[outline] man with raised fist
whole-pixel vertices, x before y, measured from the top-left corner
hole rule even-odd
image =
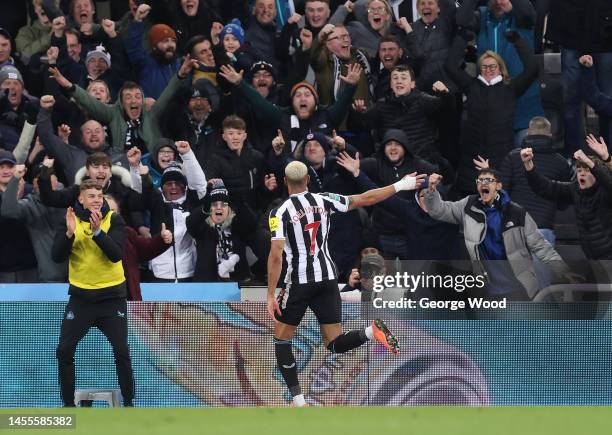
[[[23,225],[29,234],[35,256],[37,261],[38,277],[41,282],[66,282],[68,269],[65,262],[59,264],[52,261],[49,255],[55,234],[60,224],[64,219],[65,209],[46,206],[41,201],[38,185],[38,180],[42,169],[42,165],[34,167],[32,176],[34,190],[24,194],[26,167],[22,163],[14,166],[13,176],[8,183],[5,190],[1,196],[0,205],[0,218],[4,223],[6,219],[10,219],[9,231],[19,233]],[[57,178],[53,173],[50,177],[51,189],[57,188],[58,182]],[[14,245],[10,246],[13,252],[20,250],[19,246]]]
[[[106,140],[107,136],[103,127],[98,121],[92,120],[87,121],[81,125],[81,142],[82,146],[66,143],[63,138],[55,134],[52,122],[52,113],[55,102],[55,98],[51,95],[43,95],[40,100],[40,109],[37,118],[36,124],[41,141],[48,152],[56,158],[64,172],[65,179],[69,183],[75,183],[75,176],[80,169],[84,167],[88,156],[97,152],[103,152],[106,154],[111,155],[112,150]],[[116,160],[121,159],[121,154],[115,153]]]
[[[14,283],[37,282],[39,278],[36,269],[36,260],[27,227],[24,222],[4,215],[0,216],[0,283]],[[9,186],[13,179],[18,167],[15,157],[11,152],[0,149],[0,207],[4,202],[7,196],[12,195],[23,196],[25,183],[20,175],[21,181],[17,182],[16,191],[10,192]]]
[[[161,177],[160,189],[143,191],[145,202],[149,203],[151,208],[151,226],[153,235],[159,233],[161,229],[166,228],[173,232],[174,238],[173,245],[151,261],[151,269],[156,279],[161,282],[174,282],[191,281],[194,275],[196,260],[196,248],[192,236],[187,233],[186,220],[193,209],[199,206],[201,200],[205,197],[207,189],[206,177],[193,152],[189,143],[185,141],[178,141],[174,143],[183,163],[173,162],[165,168]]]
[[[525,169],[527,179],[532,190],[543,198],[553,201],[557,204],[573,204],[576,215],[576,223],[581,246],[587,258],[593,260],[612,260],[612,174],[604,163],[611,160],[604,141],[598,142],[591,135],[587,140],[588,144],[599,156],[592,155],[588,156],[581,150],[576,151],[574,155],[576,162],[576,180],[565,182],[551,180],[540,173],[537,169],[533,160],[534,154],[531,148],[521,149],[521,156]]]
[[[536,223],[522,207],[511,201],[500,180],[500,174],[494,169],[487,168],[479,170],[476,180],[476,189],[478,193],[454,202],[442,200],[437,188],[443,178],[437,174],[430,174],[428,191],[425,195],[425,202],[429,215],[435,219],[462,226],[466,248],[471,260],[474,271],[487,277],[487,296],[492,299],[523,300],[532,300],[541,288],[531,260],[533,254],[552,269],[558,280],[574,279],[563,260],[538,230]]]

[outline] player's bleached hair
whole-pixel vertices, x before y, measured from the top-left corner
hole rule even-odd
[[[285,175],[289,184],[295,185],[299,185],[303,183],[308,173],[308,170],[305,164],[299,161],[293,161],[285,167]]]

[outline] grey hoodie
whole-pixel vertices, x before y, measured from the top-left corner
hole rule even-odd
[[[4,217],[19,220],[25,223],[31,239],[38,265],[38,272],[41,282],[67,282],[68,268],[67,262],[55,263],[51,258],[51,249],[56,231],[60,228],[65,219],[65,209],[49,207],[42,204],[39,194],[34,192],[21,199],[17,199],[19,180],[13,177],[2,196],[2,203],[0,207],[0,215]]]

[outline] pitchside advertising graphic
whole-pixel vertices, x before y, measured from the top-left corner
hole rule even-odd
[[[311,405],[331,406],[339,405],[612,405],[612,320],[516,320],[525,316],[534,304],[509,304],[505,311],[512,314],[513,320],[422,320],[390,319],[388,325],[400,339],[401,354],[390,355],[382,346],[372,343],[345,354],[330,354],[323,346],[316,318],[308,312],[293,341],[300,381]],[[266,312],[266,304],[259,302],[144,302],[128,304],[129,340],[136,385],[135,405],[140,407],[287,406],[290,400],[275,361],[272,340],[273,324]],[[2,302],[0,308],[0,407],[61,407],[57,379],[56,347],[65,304],[60,302]],[[80,344],[76,354],[77,389],[118,388],[110,345],[100,332],[93,329]],[[366,326],[370,321],[363,316],[364,306],[372,307],[371,303],[343,303],[343,328],[347,330]]]

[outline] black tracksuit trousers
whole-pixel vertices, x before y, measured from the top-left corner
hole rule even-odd
[[[75,389],[75,372],[74,357],[77,345],[92,327],[97,327],[108,339],[112,347],[120,389],[123,396],[124,404],[131,405],[134,395],[134,379],[128,345],[127,303],[125,297],[115,298],[92,302],[79,297],[71,296],[65,310],[62,322],[59,343],[56,350],[61,394],[64,405],[73,406]]]

